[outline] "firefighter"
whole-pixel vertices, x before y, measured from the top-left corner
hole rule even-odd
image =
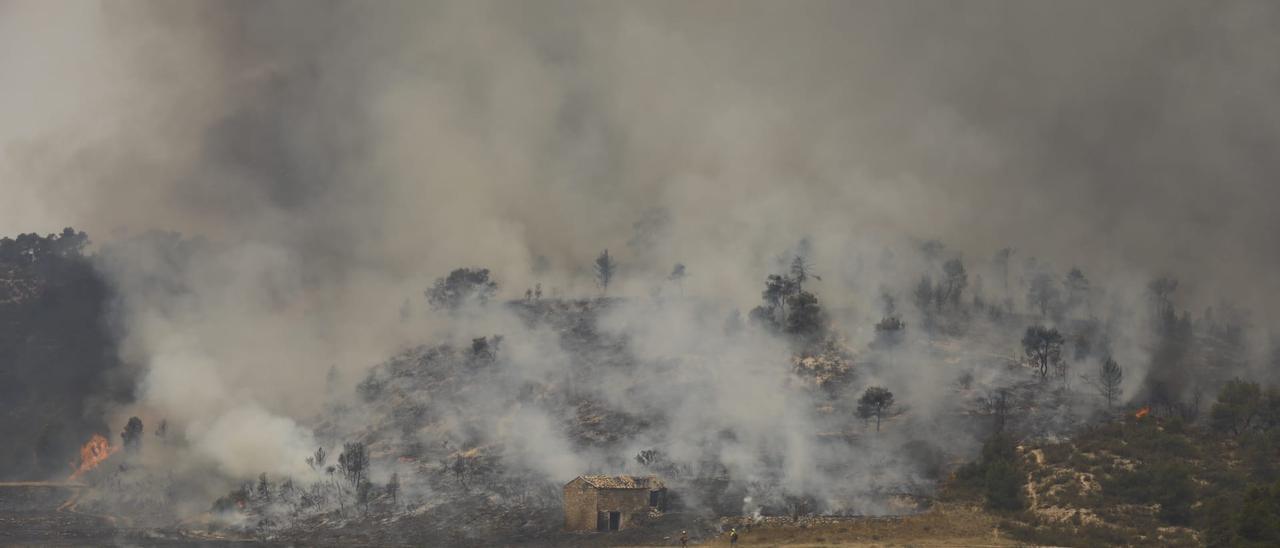
[[[681,535],[679,539],[682,547],[686,547],[689,539],[687,532],[682,530]]]
[[[729,537],[731,546],[736,546],[738,539],[738,533],[735,528],[731,529]]]

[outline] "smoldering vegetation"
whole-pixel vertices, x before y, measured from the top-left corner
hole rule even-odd
[[[526,288],[521,299],[496,299],[506,289],[495,271],[471,266],[444,274],[397,310],[401,323],[437,318],[441,328],[387,360],[351,376],[334,366],[314,372],[325,396],[317,412],[284,421],[257,407],[231,406],[220,417],[150,413],[164,424],[121,457],[118,466],[91,473],[102,487],[78,502],[85,509],[133,508],[156,526],[202,514],[210,531],[303,541],[329,530],[376,542],[563,543],[560,485],[582,473],[658,475],[672,488],[673,500],[654,536],[682,528],[710,534],[721,516],[889,515],[914,513],[929,508],[940,484],[995,437],[1043,444],[1070,439],[1082,426],[1146,405],[1158,416],[1197,421],[1225,382],[1274,367],[1274,349],[1248,335],[1259,331],[1240,307],[1225,304],[1195,316],[1176,307],[1176,282],[1164,277],[1131,287],[1110,285],[1073,268],[1062,272],[1006,248],[973,265],[936,240],[905,243],[896,254],[876,249],[877,264],[861,271],[878,289],[874,309],[842,309],[826,304],[860,284],[822,274],[823,258],[809,239],[781,251],[776,273],[763,276],[758,302],[734,303],[689,294],[680,275],[651,279],[646,297],[605,297],[605,283],[625,280],[626,262],[594,270],[599,286],[590,296],[553,298],[555,279]],[[108,264],[112,253],[156,253],[163,265],[212,265],[200,255],[224,253],[171,234],[104,247],[100,261]],[[692,260],[678,273],[697,275]],[[152,287],[174,287],[157,278]]]
[[[94,236],[21,236],[3,247],[8,292],[5,308],[3,395],[15,397],[4,469],[56,476],[89,433],[141,441],[83,476],[99,488],[80,498],[83,509],[135,508],[139,524],[197,523],[277,538],[339,530],[389,541],[495,542],[556,539],[557,486],[583,472],[661,474],[679,498],[664,526],[708,531],[710,515],[906,514],[928,504],[940,480],[998,439],[1067,441],[1083,424],[1143,405],[1158,415],[1196,422],[1232,377],[1275,383],[1277,288],[1275,127],[1277,9],[1266,3],[1153,2],[937,6],[911,3],[555,4],[276,2],[201,5],[125,1],[92,7],[19,1],[0,5],[0,68],[15,84],[1,89],[0,230],[53,232],[72,224]],[[32,424],[53,433],[28,440]]]

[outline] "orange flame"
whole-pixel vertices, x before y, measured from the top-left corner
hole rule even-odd
[[[1145,406],[1138,410],[1135,414],[1135,419],[1140,419],[1146,416],[1150,413],[1150,406]]]
[[[68,481],[76,480],[85,473],[97,467],[100,463],[104,461],[111,455],[119,450],[119,446],[112,447],[107,439],[103,436],[95,433],[91,438],[80,450],[81,461],[78,468],[68,479]]]

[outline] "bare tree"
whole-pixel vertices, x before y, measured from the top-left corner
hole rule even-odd
[[[397,499],[400,488],[400,480],[397,472],[393,472],[386,486],[386,492],[391,497],[393,505],[397,504]]]
[[[610,256],[606,248],[597,258],[594,263],[594,270],[597,283],[602,289],[603,294],[607,294],[607,290],[616,273],[617,265],[616,261]]]
[[[979,403],[984,413],[990,415],[993,420],[993,431],[998,434],[1004,431],[1012,409],[1012,403],[1010,400],[1010,391],[1005,387],[986,397],[980,398]]]
[[[968,277],[962,262],[959,258],[954,258],[949,260],[943,265],[944,277],[943,281],[940,283],[942,296],[941,300],[948,301],[957,306],[960,301],[962,293],[968,284]]]
[[[324,470],[327,457],[327,453],[323,447],[318,447],[313,456],[308,456],[305,460],[306,464],[313,470]]]
[[[1052,369],[1054,375],[1065,389],[1069,384],[1069,377],[1070,361],[1059,356],[1057,360],[1052,362]]]
[[[369,465],[369,457],[364,443],[358,442],[344,443],[344,451],[338,456],[339,469],[352,487],[358,487],[362,481],[366,479]]]
[[[930,306],[934,299],[934,292],[933,283],[929,275],[924,275],[918,283],[913,293],[914,303],[921,313],[927,316],[930,310]]]
[[[971,293],[972,297],[972,304],[975,310],[983,310],[986,306],[986,298],[984,292],[984,281],[982,276],[978,273],[975,277]]]
[[[1178,287],[1178,280],[1166,277],[1162,277],[1151,281],[1148,285],[1148,293],[1151,300],[1156,318],[1160,318],[1173,313],[1173,307],[1171,297]]]
[[[798,255],[793,258],[790,267],[791,278],[795,283],[795,288],[797,293],[803,291],[803,283],[809,279],[815,279],[821,281],[821,277],[813,273],[813,266],[803,256]]]
[[[1088,296],[1090,289],[1090,283],[1079,268],[1072,268],[1065,279],[1064,284],[1067,294],[1067,300],[1066,305],[1070,311],[1082,305],[1087,308],[1089,304],[1088,300]]]
[[[1057,283],[1050,274],[1042,272],[1032,279],[1027,296],[1029,304],[1038,309],[1042,318],[1047,316],[1058,309],[1061,298]]]
[[[337,480],[335,472],[336,472],[336,467],[331,465],[325,468],[325,473],[329,476],[331,484],[333,485],[336,497],[340,505],[340,513],[345,513],[345,507],[342,490]]]
[[[1109,410],[1113,405],[1114,401],[1120,397],[1122,393],[1121,383],[1123,378],[1123,373],[1122,369],[1114,359],[1108,357],[1099,365],[1098,377],[1096,381],[1089,381],[1104,399]]]
[[[1027,328],[1022,341],[1025,354],[1035,368],[1042,381],[1047,379],[1052,368],[1056,367],[1061,360],[1061,350],[1064,340],[1061,334],[1055,329],[1037,325]]]
[[[1008,297],[1009,282],[1009,263],[1015,251],[1011,248],[1006,247],[996,252],[992,260],[993,265],[997,271],[1001,276],[1002,287],[1005,292],[1006,297]]]
[[[256,493],[259,499],[265,501],[269,500],[271,495],[271,485],[265,472],[260,474],[256,487]]]
[[[683,281],[687,274],[685,265],[681,263],[676,263],[671,273],[668,277],[669,280],[674,282],[679,286],[682,297],[683,295]]]
[[[372,483],[367,479],[361,479],[356,488],[356,502],[362,506],[362,514],[367,514],[373,487]]]

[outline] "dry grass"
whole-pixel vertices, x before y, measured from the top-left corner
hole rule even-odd
[[[1025,545],[1009,538],[996,528],[1000,519],[976,507],[952,504],[938,504],[930,511],[917,515],[889,518],[868,518],[824,519],[819,522],[781,525],[767,524],[740,531],[739,546],[817,547],[836,546],[844,547],[903,546],[961,546],[968,547]],[[697,544],[701,546],[729,546],[727,532],[713,540]]]

